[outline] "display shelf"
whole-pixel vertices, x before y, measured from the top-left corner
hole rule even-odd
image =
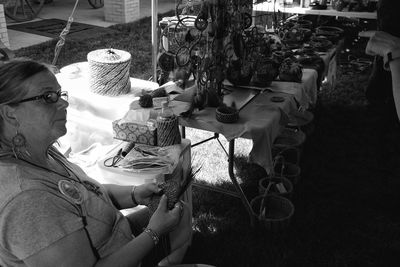
[[[341,17],[358,18],[365,19],[377,19],[377,12],[366,12],[342,11],[338,11],[334,9],[330,6],[324,10],[320,10],[308,8],[297,6],[284,6],[279,4],[275,4],[275,8],[273,2],[265,2],[261,3],[257,3],[253,5],[254,11],[269,12],[280,11],[278,12],[295,14],[312,15],[330,16]]]

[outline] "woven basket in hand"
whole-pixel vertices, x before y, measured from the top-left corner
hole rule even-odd
[[[158,120],[157,123],[157,138],[158,146],[162,147],[167,146],[169,146],[182,143],[181,142],[181,137],[179,129],[179,121],[177,116],[174,116],[174,117],[162,120]]]

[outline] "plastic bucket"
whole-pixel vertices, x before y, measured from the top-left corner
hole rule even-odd
[[[298,164],[300,161],[300,151],[298,148],[294,147],[289,147],[273,146],[272,149],[272,154],[273,158],[279,157],[283,157],[284,161],[287,162],[295,164]]]
[[[297,147],[300,148],[304,143],[306,139],[306,135],[302,130],[298,129],[288,128],[284,128],[284,130],[278,135],[274,141],[273,146],[279,148]]]
[[[269,231],[276,232],[281,231],[285,229],[289,226],[292,215],[293,216],[295,208],[291,201],[288,199],[280,196],[274,195],[259,195],[251,200],[250,204],[254,214],[258,219],[259,224]]]
[[[285,177],[290,180],[293,184],[294,186],[298,182],[300,178],[301,168],[296,164],[291,163],[287,162],[276,162],[274,165],[274,176],[279,177]]]
[[[259,183],[259,194],[264,195],[269,183],[273,183],[269,190],[267,194],[273,194],[288,198],[290,199],[292,195],[293,191],[293,186],[292,182],[288,179],[284,177],[280,177],[273,176],[269,177],[266,177],[260,180]]]
[[[290,128],[301,129],[307,136],[311,135],[314,130],[315,127],[313,123],[314,117],[313,113],[309,111],[305,111],[301,112],[298,112],[289,116],[289,122],[286,126]]]

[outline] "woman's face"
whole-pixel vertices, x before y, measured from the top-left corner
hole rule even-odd
[[[24,102],[20,103],[17,110],[17,117],[19,124],[19,131],[26,137],[28,142],[39,142],[44,145],[50,145],[56,141],[60,137],[66,134],[66,117],[68,102],[60,97],[56,103],[47,103],[42,99]],[[44,71],[33,76],[23,84],[28,88],[28,92],[24,99],[41,95],[46,92],[52,91],[56,92],[60,90],[61,88],[54,74],[48,71]]]

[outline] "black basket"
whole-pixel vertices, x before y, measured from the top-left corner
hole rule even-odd
[[[234,123],[238,121],[239,117],[239,113],[236,109],[228,107],[218,107],[216,110],[216,117],[217,121],[224,123]]]

